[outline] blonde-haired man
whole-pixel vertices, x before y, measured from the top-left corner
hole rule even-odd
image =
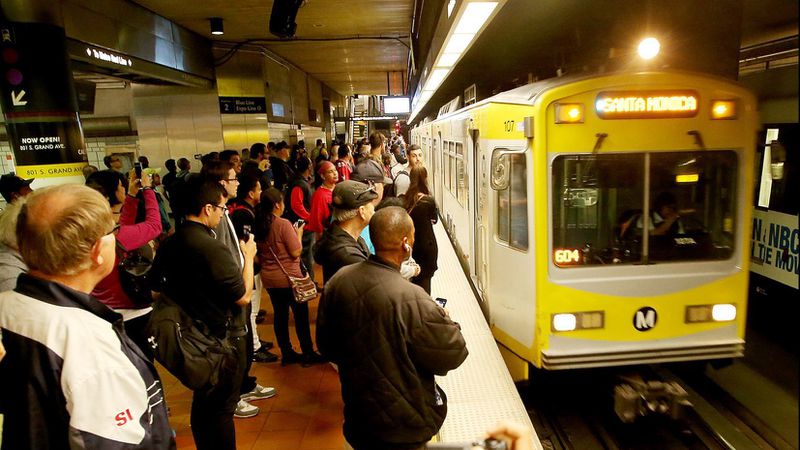
[[[0,407],[5,415],[2,438],[4,447],[45,449],[58,448],[114,448],[159,449],[174,448],[175,444],[168,422],[161,384],[156,370],[124,332],[121,315],[112,311],[89,294],[98,282],[110,273],[115,262],[114,222],[107,200],[90,188],[78,184],[41,189],[29,196],[18,217],[17,240],[20,252],[29,269],[29,273],[20,275],[15,290],[0,293],[0,326],[7,355],[0,365],[0,383],[4,392],[0,400]]]

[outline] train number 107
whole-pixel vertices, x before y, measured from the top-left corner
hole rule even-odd
[[[515,121],[513,120],[506,120],[508,121],[504,121],[504,131],[507,132],[513,132],[515,129]]]

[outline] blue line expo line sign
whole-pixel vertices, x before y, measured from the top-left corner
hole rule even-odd
[[[220,110],[221,114],[265,114],[267,113],[265,97],[219,97]]]

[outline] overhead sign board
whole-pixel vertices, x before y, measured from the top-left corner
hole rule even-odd
[[[17,174],[24,178],[41,178],[82,177],[82,169],[87,163],[85,144],[79,118],[76,93],[73,84],[63,29],[51,24],[2,22],[0,26],[0,95],[10,142],[14,152]]]
[[[220,112],[223,114],[267,114],[266,101],[264,97],[219,97]]]
[[[595,109],[598,116],[603,119],[648,119],[671,118],[684,118],[693,117],[698,113],[699,94],[691,90],[667,90],[663,91],[607,91],[599,93],[595,102]]]

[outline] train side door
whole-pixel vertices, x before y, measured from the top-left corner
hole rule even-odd
[[[487,158],[480,145],[480,132],[476,129],[467,129],[467,135],[468,153],[471,157],[472,169],[472,202],[473,220],[471,237],[472,253],[473,257],[471,263],[472,275],[476,286],[484,300],[486,300],[486,293],[485,288],[487,272],[487,219],[486,215],[487,203],[487,195],[490,190],[487,179]]]
[[[439,207],[441,212],[443,205],[443,191],[444,187],[443,180],[443,153],[442,134],[440,130],[436,132],[436,138],[432,141],[434,142],[433,149],[434,172],[436,176],[434,180],[435,188],[434,196],[435,196],[436,203]]]

